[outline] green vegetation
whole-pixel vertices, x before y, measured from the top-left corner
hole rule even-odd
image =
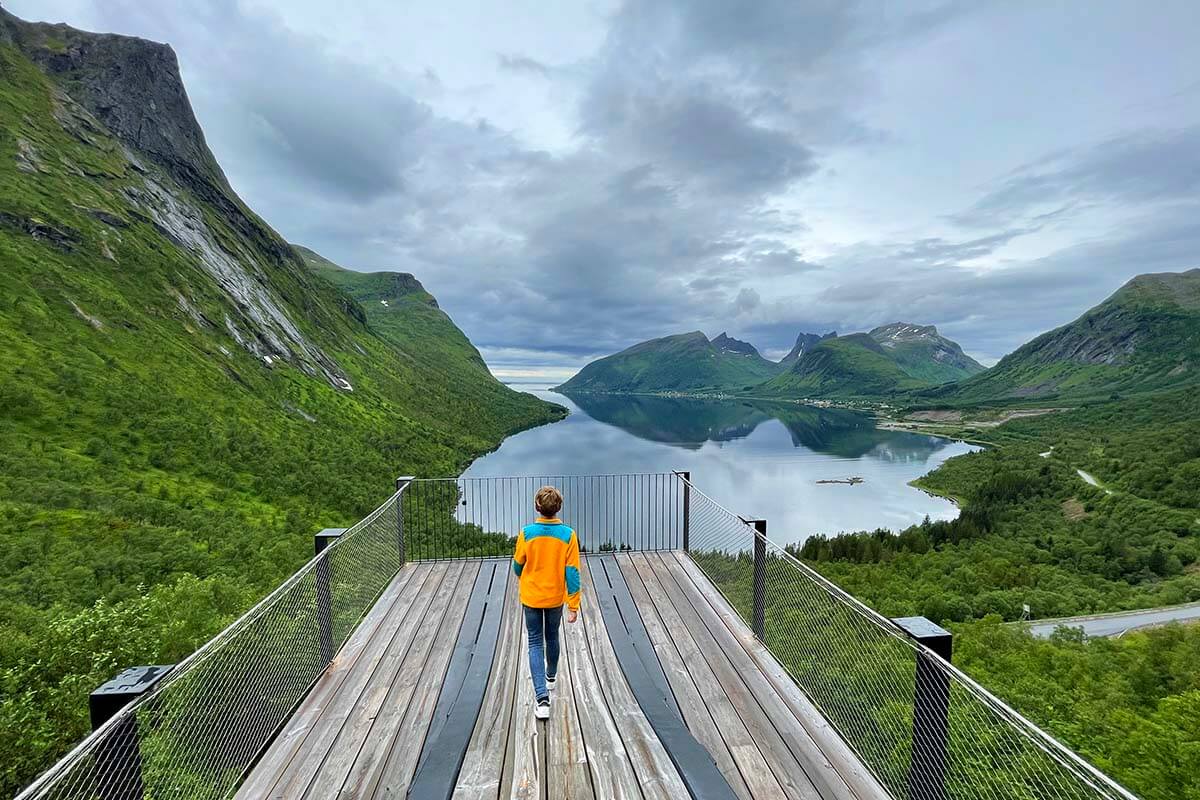
[[[1195,770],[1200,751],[1200,626],[1172,626],[1129,633],[1119,638],[1082,639],[1078,631],[1062,629],[1049,640],[1038,640],[1019,628],[1003,625],[993,617],[977,622],[953,625],[956,663],[972,677],[1144,800],[1200,800],[1200,777]]]
[[[751,345],[721,335],[710,341],[700,331],[645,341],[611,356],[592,362],[558,389],[566,393],[738,394],[745,396],[788,399],[837,397],[844,398],[876,398],[897,395],[978,374],[984,368],[964,353],[959,345],[939,335],[934,327],[895,323],[862,333],[844,336],[801,334],[791,352],[778,363],[764,359]]]
[[[963,511],[956,521],[923,523],[895,534],[883,530],[809,539],[796,551],[819,571],[887,616],[920,614],[952,626],[956,634],[956,662],[975,679],[1144,798],[1200,798],[1200,778],[1186,766],[1196,760],[1200,626],[1169,628],[1086,642],[1071,632],[1044,642],[1000,621],[1019,619],[1026,603],[1036,617],[1055,617],[1180,603],[1200,599],[1200,398],[1185,389],[1014,420],[985,432],[996,447],[953,459],[917,483],[921,488],[958,499]],[[1076,472],[1080,468],[1097,477],[1102,487],[1091,487]]]
[[[1004,401],[1095,401],[1137,392],[1164,391],[1200,382],[1200,268],[1181,273],[1149,274],[1135,277],[1108,299],[1069,324],[1039,336],[1000,361],[993,369],[960,384],[920,393],[920,399],[951,405],[966,405]]]
[[[1111,639],[1084,640],[1077,631],[1060,630],[1049,640],[1041,640],[993,615],[980,620],[950,624],[955,636],[954,661],[960,668],[1034,722],[1146,800],[1200,799],[1200,779],[1193,768],[1200,729],[1195,713],[1200,702],[1200,673],[1193,668],[1200,656],[1200,626],[1173,625]],[[763,640],[888,787],[903,796],[910,765],[915,659],[912,650],[824,592],[813,592],[785,559],[767,555]],[[947,771],[947,796],[971,796],[990,789],[997,797],[1046,797],[1046,787],[1061,786],[1062,769],[999,717],[984,714],[980,702],[964,690],[950,692],[949,715],[952,730],[961,731],[952,748]],[[752,620],[752,558],[717,551],[691,554],[746,621]],[[1023,786],[1039,786],[1039,790],[1022,793]]]
[[[561,409],[502,387],[481,365],[478,354],[417,284],[383,320],[306,267],[290,247],[231,195],[215,200],[192,192],[212,191],[212,184],[181,185],[147,156],[135,163],[116,139],[11,44],[0,44],[0,385],[0,750],[0,790],[13,793],[88,731],[86,694],[121,668],[138,663],[171,663],[193,650],[310,557],[314,530],[357,520],[386,497],[396,474],[449,475],[517,429],[559,418]],[[202,245],[165,230],[173,206],[188,218]],[[226,283],[214,278],[212,260],[255,267]],[[252,301],[235,301],[243,279]]]
[[[906,323],[894,323],[873,329],[868,335],[884,348],[884,352],[910,377],[934,385],[961,380],[985,371],[985,367],[964,353],[960,345],[938,334],[935,326],[919,326]]]
[[[958,499],[964,509],[955,521],[926,522],[895,534],[885,531],[810,538],[798,552],[834,580],[887,615],[920,613],[936,620],[966,620],[992,614],[1016,620],[1027,603],[1036,617],[1053,617],[1179,603],[1200,598],[1200,488],[1194,477],[1200,464],[1200,400],[1191,392],[1179,392],[1011,421],[987,433],[1000,446],[951,460],[916,484],[924,489]],[[1076,469],[1094,474],[1113,493],[1085,484]]]
[[[817,398],[833,396],[880,396],[920,387],[928,383],[911,376],[869,334],[852,334],[823,340],[795,363],[788,371],[753,389],[752,393],[757,396],[775,396],[793,398]]]
[[[778,365],[761,357],[750,345],[721,335],[711,341],[701,332],[697,331],[643,342],[617,353],[590,363],[558,389],[566,393],[577,392],[645,393],[727,391],[746,388],[760,383],[778,372]]]

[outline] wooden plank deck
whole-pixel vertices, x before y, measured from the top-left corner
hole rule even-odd
[[[683,725],[708,754],[738,800],[797,798],[824,800],[884,800],[887,796],[692,561],[678,551],[605,555],[604,569],[623,575],[644,628],[638,657],[661,665]],[[406,798],[445,682],[450,695],[463,687],[446,675],[459,635],[476,637],[478,625],[466,611],[481,560],[411,563],[402,569],[243,783],[237,798]],[[595,602],[594,570],[603,564],[590,555],[584,562],[584,607],[577,625],[563,623],[559,678],[548,723],[536,723],[517,581],[507,581],[502,614],[489,617],[500,626],[487,686],[473,697],[479,710],[453,790],[454,800],[517,800],[626,798],[644,800],[689,797],[685,779],[645,714],[624,672],[604,616]]]

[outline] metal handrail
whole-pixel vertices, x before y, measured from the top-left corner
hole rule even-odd
[[[772,558],[786,565],[793,573],[817,586],[832,599],[883,634],[912,651],[915,659],[919,657],[945,675],[954,685],[961,686],[973,698],[1009,725],[1014,732],[1028,741],[1068,771],[1090,794],[1062,796],[1094,797],[1109,800],[1139,800],[1133,794],[1028,719],[924,644],[915,641],[894,621],[882,615],[811,568],[757,530],[751,522],[726,509],[681,475],[680,480],[687,484],[692,498],[693,520],[690,536],[694,543],[697,537],[695,522],[697,504],[704,505],[724,516],[730,529],[739,532],[749,544],[723,551],[727,556],[747,552],[755,541],[759,542]],[[797,674],[788,659],[780,658],[780,662],[789,675],[821,710],[876,778],[897,796],[946,796],[927,786],[909,787],[898,785],[894,778],[880,769],[871,753],[863,752],[852,736],[847,736],[822,702],[822,698],[808,691],[803,676]],[[735,611],[739,607],[722,584],[721,577],[705,566],[703,553],[700,549],[696,563]],[[979,794],[962,797],[1015,797],[1019,795]],[[1059,797],[1057,794],[1036,794],[1032,797]],[[769,640],[763,640],[768,648],[774,651]]]
[[[122,708],[19,794],[16,800],[47,798],[139,797],[145,794],[196,797],[220,797],[237,784],[326,667],[315,658],[316,646],[297,664],[285,658],[279,673],[252,684],[260,694],[239,698],[220,697],[221,702],[258,702],[259,719],[242,718],[244,740],[231,743],[210,733],[211,752],[181,752],[178,759],[197,771],[186,779],[168,778],[156,794],[143,785],[157,780],[144,772],[140,751],[158,752],[154,749],[165,745],[154,737],[169,738],[177,699],[186,701],[197,688],[185,684],[196,676],[203,682],[205,666],[256,634],[279,636],[278,645],[329,637],[337,649],[399,569],[399,507],[406,487],[402,485],[391,497],[205,644],[174,666],[155,687]],[[343,604],[320,612],[318,584],[323,569],[344,560],[356,561],[356,582],[348,579],[349,569],[341,570],[344,590],[331,596]],[[214,687],[227,686],[217,663]],[[312,627],[296,624],[296,616],[306,616]],[[229,669],[245,670],[262,665],[236,664]],[[126,758],[132,747],[133,759]]]

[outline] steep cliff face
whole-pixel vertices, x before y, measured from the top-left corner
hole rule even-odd
[[[225,294],[225,309],[203,317],[198,312],[197,287],[178,275],[169,288],[197,324],[215,327],[240,347],[269,364],[288,362],[346,392],[354,388],[349,376],[305,323],[310,321],[325,329],[335,329],[354,317],[353,310],[309,275],[289,245],[240,202],[208,148],[187,96],[174,53],[169,46],[132,37],[82,32],[63,25],[27,23],[0,9],[0,27],[8,41],[51,79],[51,116],[83,149],[104,152],[109,168],[91,168],[51,145],[41,149],[34,134],[18,138],[18,152],[35,173],[46,173],[56,161],[77,179],[99,181],[116,195],[92,214],[114,232],[130,222],[144,220],[211,277]],[[309,302],[301,314],[287,300],[321,297],[322,302]]]
[[[1138,275],[1110,297],[1074,321],[1035,338],[1012,353],[987,372],[937,393],[940,399],[969,402],[1011,399],[1081,399],[1106,398],[1112,394],[1166,390],[1200,383],[1200,268],[1184,272]]]
[[[120,141],[157,163],[184,185],[206,183],[218,193],[233,195],[228,182],[208,148],[201,128],[195,117],[181,77],[175,53],[169,45],[126,36],[83,32],[62,24],[27,23],[0,9],[0,22],[12,42]]]

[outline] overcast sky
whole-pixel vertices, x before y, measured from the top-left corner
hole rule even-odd
[[[933,324],[986,364],[1084,311],[1138,273],[1200,267],[1200,4],[1193,0],[918,3],[781,0],[602,0],[577,2],[214,0],[4,0],[17,15],[172,43],[207,140],[237,191],[283,235],[351,268],[413,271],[477,345],[498,375],[564,377],[589,359],[655,336],[688,330],[727,331],[778,358],[801,332],[854,331],[893,321]]]

